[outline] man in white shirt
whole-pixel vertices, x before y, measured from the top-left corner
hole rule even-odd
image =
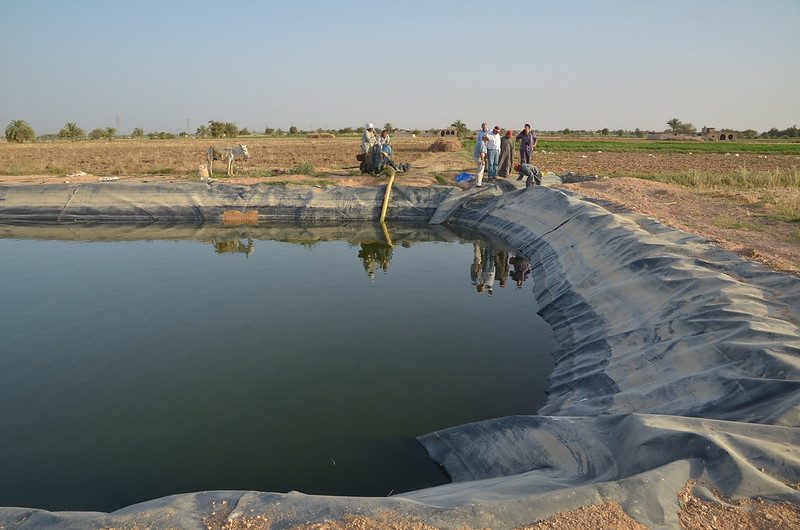
[[[487,146],[488,153],[487,154],[487,166],[488,180],[492,181],[496,180],[497,176],[498,165],[501,141],[500,128],[499,126],[495,126],[492,131],[486,134],[489,139]]]

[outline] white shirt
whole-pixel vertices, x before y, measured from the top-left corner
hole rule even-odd
[[[487,149],[492,150],[500,150],[501,144],[501,134],[492,132],[487,132],[489,139],[489,144],[487,145]]]

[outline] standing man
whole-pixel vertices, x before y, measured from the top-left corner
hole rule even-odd
[[[516,136],[516,139],[521,141],[520,150],[520,164],[530,164],[531,162],[532,152],[535,148],[538,140],[536,135],[532,131],[530,124],[525,124],[523,131]]]
[[[498,172],[498,177],[503,178],[507,178],[511,175],[513,163],[513,157],[515,145],[513,130],[507,130],[505,134],[502,136]]]
[[[488,134],[488,125],[485,121],[481,124],[481,128],[477,133],[476,140],[478,145],[479,144],[480,144],[482,140],[484,135]]]
[[[487,151],[487,144],[489,141],[488,135],[484,135],[476,144],[474,152],[474,159],[477,166],[477,170],[476,187],[482,187],[482,181],[486,165]]]
[[[495,126],[491,133],[487,133],[486,135],[490,139],[487,145],[488,155],[488,177],[490,181],[496,181],[501,144],[500,126]]]
[[[361,168],[362,173],[367,173],[372,171],[372,157],[371,148],[378,142],[374,130],[374,126],[371,122],[364,125],[364,131],[362,135],[361,146],[361,152],[363,160],[361,162]]]

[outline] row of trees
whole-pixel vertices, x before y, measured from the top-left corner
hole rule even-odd
[[[74,122],[67,122],[58,134],[57,138],[76,141],[85,139],[98,140],[114,140],[117,136],[118,130],[112,127],[92,129],[88,134]],[[254,134],[247,128],[239,129],[234,123],[211,120],[206,124],[197,128],[195,136],[201,138],[231,138]],[[774,128],[760,134],[752,129],[737,131],[738,137],[744,139],[789,139],[800,138],[800,129],[797,124],[782,130]],[[5,130],[6,141],[19,143],[36,140],[36,136],[33,129],[26,121],[17,119],[10,122]],[[638,128],[632,131],[620,129],[614,130],[604,128],[597,130],[578,130],[564,129],[556,132],[566,135],[588,135],[599,134],[604,136],[613,135],[620,137],[624,136],[642,138],[646,133]],[[154,132],[146,134],[142,128],[136,126],[130,134],[130,138],[170,139],[189,136],[186,132],[176,134],[165,132]],[[685,123],[676,117],[665,122],[673,132],[685,134],[695,134],[697,129],[690,123]],[[327,132],[342,135],[363,133],[363,127],[338,129],[318,129],[314,132]],[[451,125],[461,137],[468,135],[471,131],[462,120],[456,120]],[[287,133],[281,129],[275,129],[267,126],[264,131],[264,135],[283,135]],[[288,128],[288,134],[307,134],[308,131],[300,130],[293,125]],[[397,129],[390,123],[386,123],[382,128],[393,134]],[[417,135],[422,132],[418,129],[410,131]],[[55,138],[57,135],[47,135],[43,138]],[[437,132],[437,129],[429,129],[428,132]]]
[[[113,140],[117,134],[117,129],[112,127],[102,128],[97,128],[93,130],[87,135],[83,129],[73,122],[69,122],[58,132],[58,137],[62,139],[74,140],[81,140],[87,138],[94,140],[106,139],[107,140]]]

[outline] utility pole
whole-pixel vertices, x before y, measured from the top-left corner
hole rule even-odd
[[[117,115],[115,117],[115,122],[116,128],[119,133],[120,130],[120,124],[121,122],[120,117],[121,116]]]

